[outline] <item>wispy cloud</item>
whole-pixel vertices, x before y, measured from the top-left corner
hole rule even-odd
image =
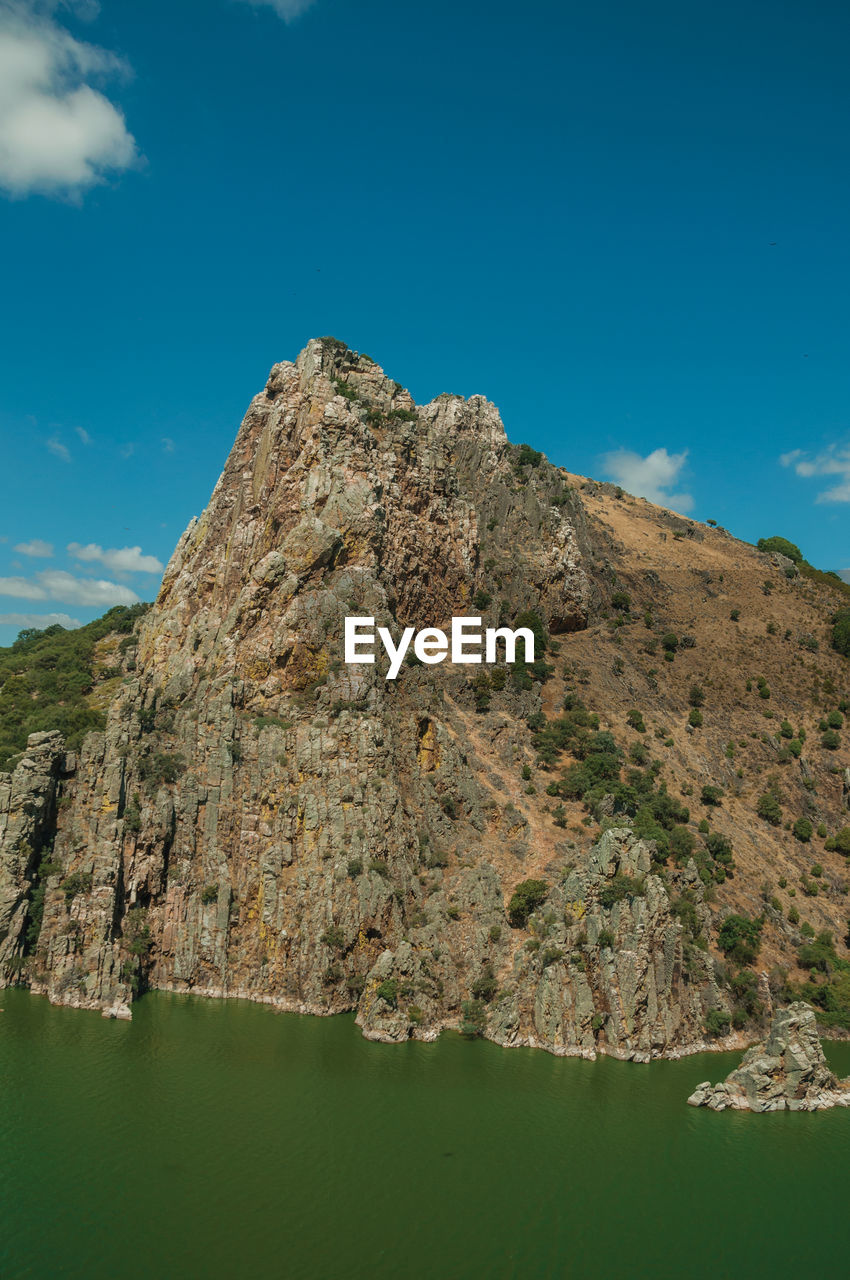
[[[315,0],[241,0],[242,3],[247,3],[256,8],[271,8],[288,24],[312,6]]]
[[[120,448],[120,456],[126,460],[133,456],[135,449],[135,443],[128,443]]]
[[[59,440],[57,436],[53,436],[46,441],[46,448],[55,456],[67,463],[71,462],[71,456],[67,447]]]
[[[87,446],[92,445],[92,438],[88,432],[83,428],[78,426],[75,431],[82,443]]]
[[[108,51],[77,40],[49,15],[57,5],[30,0],[4,0],[0,8],[0,187],[16,198],[35,192],[75,196],[110,173],[128,169],[137,159],[136,146],[120,110],[89,82],[128,73],[126,63]],[[91,17],[93,5],[83,6]]]
[[[623,449],[607,453],[600,460],[604,473],[629,493],[642,497],[656,504],[683,512],[691,510],[693,506],[693,498],[689,493],[672,491],[678,483],[688,456],[687,450],[677,454],[669,454],[666,448],[659,448],[644,457],[633,451]]]
[[[32,613],[9,613],[0,615],[0,625],[9,625],[21,629],[35,628],[41,630],[53,625],[59,625],[67,629],[75,629],[82,625],[79,619],[74,618],[65,613],[36,614]]]
[[[175,452],[175,443],[173,439],[167,436],[161,438],[161,441],[163,452],[170,454]]]
[[[800,449],[796,449],[780,456],[779,462],[786,467],[791,467],[799,477],[807,479],[817,477],[838,477],[838,482],[816,494],[815,502],[819,504],[850,502],[850,445],[840,445],[834,444],[814,455]]]
[[[48,598],[47,591],[35,581],[21,577],[0,577],[0,596],[8,596],[19,599],[43,600]]]
[[[52,543],[36,538],[26,542],[22,542],[15,545],[14,550],[26,556],[37,558],[51,558],[55,552]]]
[[[31,579],[20,577],[0,577],[0,595],[20,599],[43,600],[53,600],[67,604],[109,607],[118,604],[130,605],[139,602],[139,597],[130,588],[110,581],[77,578],[67,571],[55,570],[44,570]]]
[[[68,543],[67,552],[75,559],[82,562],[101,563],[113,572],[122,573],[130,572],[161,573],[165,566],[153,555],[144,555],[140,546],[105,549],[94,543],[83,545],[76,542]]]

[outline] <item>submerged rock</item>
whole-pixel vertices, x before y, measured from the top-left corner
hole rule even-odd
[[[781,1110],[810,1111],[836,1106],[850,1106],[850,1080],[839,1080],[827,1066],[817,1029],[815,1014],[811,1007],[802,1002],[796,1002],[775,1016],[766,1040],[747,1051],[739,1067],[722,1082],[714,1086],[709,1082],[701,1083],[687,1101],[693,1106],[705,1106],[718,1111],[730,1108],[760,1112]]]

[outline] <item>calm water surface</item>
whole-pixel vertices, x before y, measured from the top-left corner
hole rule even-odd
[[[22,991],[0,991],[0,1274],[3,1279],[179,1277],[386,1278],[655,1278],[845,1276],[850,1268],[850,1110],[808,1115],[715,1115],[684,1104],[697,1081],[722,1078],[739,1056],[715,1055],[647,1065],[569,1060],[445,1035],[434,1045],[383,1046],[362,1040],[350,1017],[324,1019],[279,1015],[262,1006],[153,994],[140,1001],[130,1025],[52,1006]],[[827,1046],[833,1067],[850,1074],[850,1044]]]

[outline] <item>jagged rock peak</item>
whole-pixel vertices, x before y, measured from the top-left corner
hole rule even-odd
[[[814,1010],[803,1002],[795,1002],[775,1015],[767,1039],[748,1050],[739,1067],[730,1074],[725,1081],[713,1086],[708,1082],[701,1083],[687,1101],[690,1105],[718,1110],[730,1108],[760,1112],[780,1110],[819,1110],[834,1106],[850,1106],[850,1080],[838,1080],[828,1067],[819,1038]]]

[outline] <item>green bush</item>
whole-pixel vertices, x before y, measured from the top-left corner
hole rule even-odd
[[[708,1011],[705,1018],[704,1025],[706,1033],[712,1038],[716,1038],[728,1032],[731,1024],[731,1017],[729,1013],[718,1008],[713,1008]]]
[[[765,792],[759,799],[757,803],[757,812],[758,816],[767,821],[772,825],[779,826],[782,820],[782,812],[780,804],[775,795],[771,792]]]
[[[760,946],[760,939],[763,923],[761,919],[754,919],[745,914],[730,914],[723,922],[718,933],[718,947],[728,956],[741,965],[750,965],[756,962]]]
[[[757,543],[757,549],[764,552],[781,554],[798,565],[804,563],[803,557],[799,548],[784,537],[776,535],[768,538],[759,539]]]
[[[630,611],[631,601],[629,594],[624,591],[617,591],[612,594],[611,601],[612,607],[617,610],[626,612]]]
[[[509,903],[508,916],[512,927],[524,928],[531,913],[544,902],[549,892],[549,884],[543,879],[529,879],[516,886]]]
[[[468,1039],[473,1039],[482,1036],[486,1028],[487,1022],[487,1009],[483,1001],[476,1000],[462,1002],[463,1019],[460,1028],[461,1035]]]
[[[61,881],[60,887],[64,890],[66,902],[70,903],[77,894],[91,892],[93,884],[93,874],[89,872],[74,872]]]
[[[498,986],[493,967],[491,963],[485,962],[479,975],[472,984],[471,990],[473,998],[488,1003],[497,995]]]
[[[632,709],[627,713],[627,724],[637,732],[642,734],[646,732],[646,727],[640,710]]]
[[[840,653],[846,657],[850,657],[850,609],[842,609],[837,612],[833,619],[832,646]]]
[[[394,1009],[397,1005],[399,983],[396,978],[388,978],[379,983],[376,989],[376,996],[381,1000]]]
[[[610,930],[606,929],[602,929],[598,936],[597,945],[600,950],[613,948],[615,944],[615,934]]]
[[[692,683],[689,691],[688,700],[691,707],[698,708],[704,704],[705,698],[705,693],[701,686],[696,683]]]
[[[801,817],[797,819],[792,828],[793,834],[797,840],[805,843],[810,841],[813,833],[813,825],[806,817]]]
[[[219,887],[217,883],[211,883],[204,886],[201,895],[201,900],[202,904],[207,905],[217,901],[218,897]]]
[[[691,727],[695,728],[699,728],[703,726],[703,716],[701,711],[695,708],[692,708],[689,713],[688,722]]]
[[[827,840],[825,847],[831,851],[836,851],[845,856],[850,856],[850,826],[844,826],[835,835]]]
[[[841,742],[840,735],[835,729],[829,729],[821,736],[821,743],[822,747],[828,750],[835,750],[839,748]]]
[[[609,910],[618,902],[627,898],[642,897],[646,894],[645,879],[641,877],[633,877],[626,873],[618,872],[607,881],[599,892],[599,902],[604,909]]]
[[[706,784],[702,786],[701,795],[701,800],[704,805],[711,806],[719,806],[723,797],[723,790],[718,786],[710,784]]]

